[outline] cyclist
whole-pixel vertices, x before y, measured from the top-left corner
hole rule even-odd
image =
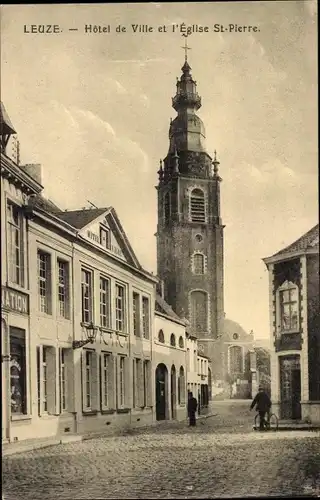
[[[256,410],[258,411],[259,415],[260,422],[260,426],[259,428],[261,432],[264,428],[265,416],[267,413],[269,416],[272,403],[268,395],[265,391],[263,387],[263,386],[260,385],[257,393],[251,404],[250,409],[251,411],[256,405]]]

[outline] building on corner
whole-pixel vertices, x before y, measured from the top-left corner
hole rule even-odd
[[[270,257],[263,259],[269,272],[269,299],[271,347],[271,393],[274,409],[282,419],[300,419],[320,422],[320,335],[319,312],[319,226],[318,224],[293,243]]]

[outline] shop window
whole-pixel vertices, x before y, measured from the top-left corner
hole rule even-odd
[[[26,368],[26,355],[25,332],[24,330],[16,328],[10,328],[10,354],[11,358],[10,367],[10,378],[11,400],[11,413],[14,415],[27,413]]]

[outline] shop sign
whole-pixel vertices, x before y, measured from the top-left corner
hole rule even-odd
[[[4,287],[1,291],[2,298],[1,303],[2,309],[4,309],[25,314],[29,314],[29,310],[28,295],[16,290],[11,289]]]

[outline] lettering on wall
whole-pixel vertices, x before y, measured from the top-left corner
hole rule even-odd
[[[3,309],[6,309],[11,311],[18,312],[24,314],[29,314],[29,306],[28,295],[18,291],[4,287],[1,292],[2,298],[1,304]]]

